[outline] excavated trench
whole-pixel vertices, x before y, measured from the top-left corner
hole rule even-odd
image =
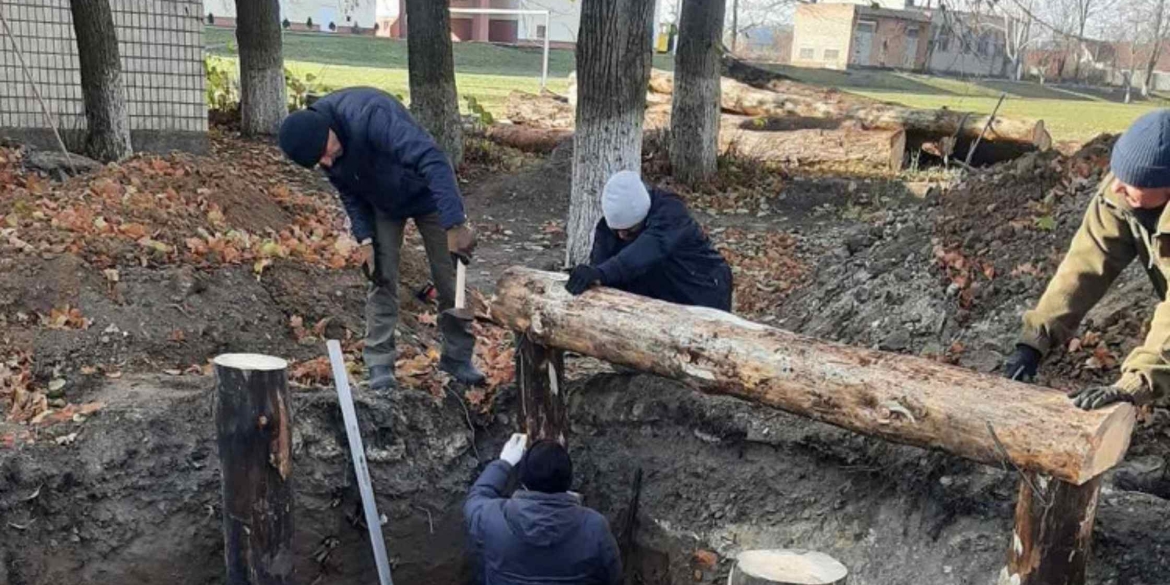
[[[652,376],[599,375],[574,385],[570,392],[571,448],[577,468],[577,486],[588,504],[604,512],[627,551],[628,583],[725,583],[730,556],[744,548],[799,547],[828,552],[850,567],[852,585],[992,584],[1005,556],[1017,479],[1012,474],[935,453],[893,445],[725,397],[706,396]],[[65,446],[48,435],[19,450],[0,450],[0,585],[222,583],[223,560],[217,456],[215,452],[210,380],[177,385],[176,378],[135,377],[112,381],[95,396],[109,405],[85,423],[51,427],[50,435],[79,434]],[[455,400],[438,401],[421,392],[405,391],[388,400],[358,395],[358,410],[397,583],[455,584],[468,582],[460,504],[479,467],[494,454],[516,421],[500,413],[474,439]],[[338,409],[331,392],[326,389],[294,394],[297,583],[376,583]],[[1148,585],[1170,583],[1170,502],[1146,494],[1118,491],[1107,481],[1099,511],[1089,583]],[[626,521],[637,470],[643,472],[638,517],[631,534]],[[498,412],[516,412],[512,396],[503,396]],[[698,550],[714,551],[720,560],[710,565]]]

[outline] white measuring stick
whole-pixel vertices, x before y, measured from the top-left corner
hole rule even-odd
[[[466,305],[466,266],[461,259],[456,259],[457,274],[455,309],[463,309]]]
[[[328,340],[327,347],[353,461],[369,533],[379,577],[380,585],[392,585],[390,568],[381,527],[380,516],[377,511],[373,490],[358,424],[347,373],[340,343],[336,340]]]

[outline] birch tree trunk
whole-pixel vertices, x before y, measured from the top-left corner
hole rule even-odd
[[[675,59],[675,91],[673,95],[671,123],[671,162],[673,174],[684,183],[693,184],[713,178],[717,171],[721,92],[721,70],[719,57],[725,9],[725,0],[683,0],[678,49]]]
[[[104,162],[119,161],[133,154],[121,59],[109,0],[71,0],[70,5],[78,49],[82,89],[87,126],[85,149],[88,156]]]
[[[605,182],[614,173],[624,170],[640,171],[643,127],[647,89],[652,61],[652,23],[655,0],[583,0],[576,56],[578,92],[570,209],[568,224],[567,264],[587,261],[592,243],[593,229],[602,215],[600,197]]]
[[[463,138],[454,68],[448,3],[431,0],[406,0],[406,8],[409,25],[408,46],[410,96],[410,110],[418,122],[431,133],[437,144],[442,148],[456,168],[461,164],[463,153]]]
[[[237,26],[236,35],[239,48],[241,129],[247,136],[276,135],[288,111],[282,49],[282,33],[279,0],[236,0]]]

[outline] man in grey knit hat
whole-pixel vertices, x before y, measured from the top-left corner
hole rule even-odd
[[[1028,380],[1035,376],[1041,360],[1051,349],[1064,344],[1072,337],[1086,313],[1102,298],[1117,277],[1135,258],[1140,258],[1161,302],[1157,307],[1145,342],[1133,351],[1122,365],[1120,378],[1111,385],[1078,389],[1069,394],[1077,406],[1089,410],[1123,401],[1142,406],[1165,394],[1170,385],[1170,301],[1167,297],[1167,276],[1170,272],[1170,214],[1165,211],[1170,198],[1170,110],[1157,110],[1138,119],[1116,143],[1110,160],[1111,171],[1103,180],[1066,255],[1035,309],[1024,314],[1022,335],[1003,373],[1010,378]]]
[[[713,247],[705,233],[689,214],[683,202],[673,194],[658,190],[648,191],[637,173],[623,170],[610,178],[605,185],[602,197],[603,216],[596,228],[590,263],[576,266],[566,288],[576,296],[596,284],[679,304],[705,306],[730,312],[732,295],[732,274],[727,262]]]

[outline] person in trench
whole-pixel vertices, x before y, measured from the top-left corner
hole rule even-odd
[[[1158,110],[1138,118],[1118,141],[1111,154],[1110,171],[1101,183],[1066,254],[1036,307],[1024,314],[1021,334],[1012,356],[1006,361],[1004,376],[1025,381],[1033,379],[1045,354],[1069,341],[1088,311],[1101,299],[1121,272],[1136,258],[1140,258],[1160,300],[1143,344],[1132,351],[1121,367],[1120,377],[1110,385],[1079,388],[1069,393],[1076,406],[1089,411],[1121,401],[1143,406],[1164,395],[1170,382],[1170,364],[1166,361],[1170,346],[1170,300],[1167,296],[1167,276],[1170,272],[1170,212],[1166,212],[1170,196],[1170,110]]]
[[[579,585],[618,585],[623,577],[620,553],[605,516],[582,505],[577,494],[570,492],[573,476],[572,462],[566,449],[556,441],[541,440],[526,448],[528,435],[514,434],[502,449],[500,458],[488,465],[471,488],[464,506],[464,515],[478,582],[494,585],[520,585],[538,583],[553,583]],[[508,497],[505,490],[510,474],[516,469],[521,488]]]
[[[565,288],[577,296],[597,284],[677,304],[709,307],[725,311],[732,310],[732,272],[726,260],[716,251],[698,223],[691,217],[684,203],[674,194],[656,189],[648,191],[638,175],[631,171],[622,171],[612,176],[604,187],[602,197],[603,217],[596,226],[590,262],[575,267]]]
[[[319,165],[338,192],[349,217],[354,238],[360,243],[363,271],[371,281],[366,306],[366,334],[364,356],[372,390],[384,392],[397,387],[394,371],[396,356],[394,336],[399,312],[398,269],[406,221],[413,220],[422,238],[439,299],[443,350],[439,368],[467,385],[483,384],[484,376],[472,363],[475,342],[470,321],[448,311],[455,305],[455,261],[468,262],[476,245],[475,234],[468,225],[454,171],[447,156],[394,96],[373,88],[350,88],[334,92],[286,118],[279,132],[280,147],[291,160],[308,169]]]

